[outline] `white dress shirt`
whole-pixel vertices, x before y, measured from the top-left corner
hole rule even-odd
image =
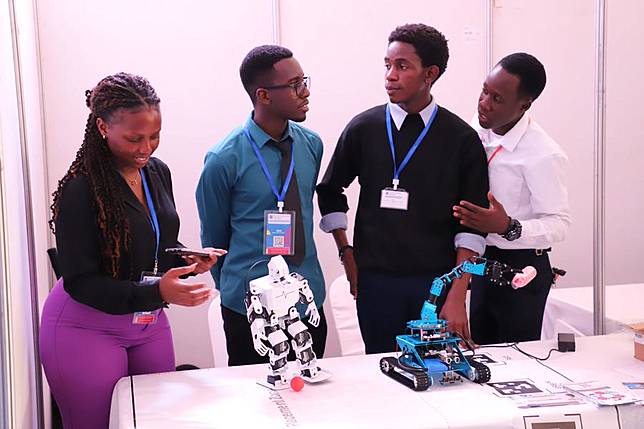
[[[487,129],[482,129],[476,116],[471,124],[478,132],[488,156],[490,189],[495,197],[504,207],[508,215],[518,220],[522,226],[521,237],[513,241],[509,241],[497,234],[488,234],[486,244],[503,249],[546,249],[555,243],[563,240],[571,223],[565,169],[568,158],[561,148],[526,112],[516,125],[502,137]]]

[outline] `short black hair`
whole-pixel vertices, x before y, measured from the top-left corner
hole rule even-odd
[[[511,54],[501,59],[497,65],[500,66],[509,73],[518,77],[520,81],[519,86],[519,94],[530,97],[532,100],[536,100],[542,92],[546,84],[546,74],[544,66],[537,58],[529,54],[520,52]]]
[[[288,49],[284,47],[275,45],[262,45],[254,48],[248,53],[242,62],[239,70],[242,83],[246,91],[249,95],[254,104],[255,100],[255,93],[260,83],[266,84],[265,80],[270,77],[274,64],[281,60],[293,57],[293,53]]]
[[[439,78],[446,70],[449,54],[447,41],[443,34],[434,28],[424,24],[405,24],[392,31],[388,39],[389,44],[397,41],[407,43],[413,45],[424,67],[435,65],[439,68]]]

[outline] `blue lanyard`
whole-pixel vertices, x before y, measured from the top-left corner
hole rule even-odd
[[[160,230],[157,215],[154,206],[150,191],[147,183],[144,171],[141,169],[140,171],[142,179],[142,183],[149,211],[152,228],[155,233],[156,237],[156,242],[155,255],[154,268],[153,272],[156,276],[158,269],[158,256],[159,252]]]
[[[438,110],[438,105],[436,105],[431,115],[427,124],[407,153],[399,167],[397,166],[392,132],[390,107],[387,103],[386,110],[386,124],[389,143],[392,155],[394,168],[393,177],[393,189],[396,190],[399,183],[399,175],[406,166],[427,133],[434,120]]]
[[[253,139],[248,129],[245,126],[244,132],[248,140],[253,148],[271,188],[277,199],[277,205],[280,212],[282,211],[284,205],[284,201],[294,170],[294,144],[292,144],[292,149],[290,166],[280,194],[271,175],[264,159],[260,152],[258,145]]]

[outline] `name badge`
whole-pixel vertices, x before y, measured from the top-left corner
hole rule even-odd
[[[152,311],[140,311],[134,313],[132,323],[135,324],[142,324],[146,325],[155,324],[157,321],[160,310],[156,310]],[[141,281],[152,281],[161,278],[162,274],[159,273],[155,274],[151,272],[142,272],[141,277]]]
[[[400,188],[394,190],[393,188],[386,188],[381,191],[381,196],[380,207],[383,208],[401,210],[408,210],[408,202],[409,194],[404,189]]]
[[[268,210],[264,212],[264,255],[294,255],[295,211],[278,211]]]

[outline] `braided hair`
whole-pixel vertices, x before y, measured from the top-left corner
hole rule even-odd
[[[97,221],[100,232],[99,238],[102,263],[107,272],[115,279],[119,274],[119,260],[122,248],[128,250],[130,241],[129,224],[125,212],[122,193],[118,184],[120,179],[114,166],[111,152],[97,125],[98,117],[108,124],[118,109],[136,110],[142,107],[157,107],[161,101],[146,78],[126,73],[118,73],[104,78],[91,90],[86,90],[86,104],[91,110],[86,124],[83,142],[67,172],[59,182],[56,191],[52,194],[53,202],[51,206],[52,216],[48,224],[55,235],[55,222],[59,213],[60,199],[66,184],[73,178],[79,176],[87,176],[97,215]]]

